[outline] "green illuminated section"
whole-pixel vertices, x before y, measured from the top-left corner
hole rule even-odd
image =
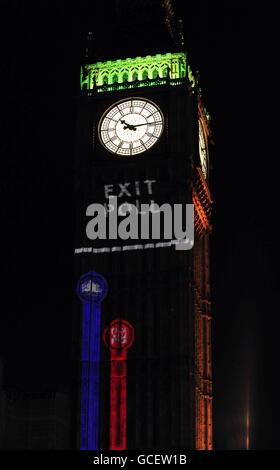
[[[136,88],[144,86],[151,86],[164,84],[169,80],[171,85],[177,85],[181,84],[180,79],[187,77],[192,87],[195,87],[195,80],[187,61],[186,53],[167,53],[165,54],[159,54],[152,56],[129,58],[123,60],[119,59],[115,61],[99,62],[95,64],[84,65],[81,69],[81,78],[80,82],[82,90],[96,90],[97,92],[118,90],[128,88]]]
[[[204,111],[206,116],[207,121],[211,120],[210,119],[210,115],[206,108],[207,107],[204,107]]]

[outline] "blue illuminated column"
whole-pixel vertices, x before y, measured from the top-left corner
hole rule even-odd
[[[83,304],[82,338],[81,355],[81,386],[80,431],[80,450],[98,450],[98,444],[99,408],[99,372],[100,350],[100,328],[101,302],[105,297],[108,290],[107,281],[100,275],[92,271],[81,276],[77,288],[77,293]]]

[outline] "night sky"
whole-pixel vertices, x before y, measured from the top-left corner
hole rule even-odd
[[[2,300],[0,350],[5,366],[4,387],[25,390],[68,389],[71,379],[71,302],[76,281],[73,277],[73,161],[75,150],[75,98],[79,90],[80,38],[94,16],[95,1],[85,1],[71,7],[63,0],[54,7],[43,1],[36,6],[17,0],[0,2],[2,99],[1,126],[1,170]],[[264,53],[256,21],[251,10],[240,2],[201,2],[184,10],[182,5],[190,2],[174,2],[177,13],[184,21],[186,50],[193,70],[199,69],[204,100],[212,119],[211,174],[211,191],[213,198],[213,231],[211,237],[212,310],[213,316],[214,440],[216,449],[244,449],[246,411],[250,413],[250,445],[256,449],[279,449],[280,445],[278,426],[280,411],[276,404],[279,381],[279,326],[276,269],[276,235],[274,231],[276,186],[268,153],[261,148],[262,104],[268,97],[260,58]],[[106,24],[108,29],[113,18],[109,15]]]

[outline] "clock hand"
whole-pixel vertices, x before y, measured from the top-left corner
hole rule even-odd
[[[134,125],[126,123],[126,121],[124,120],[120,120],[121,124],[124,124],[124,129],[128,129],[131,130],[136,131],[136,127],[137,127],[145,125],[151,125],[159,123],[161,123],[161,121],[159,121],[148,123],[147,122],[145,123],[138,124]]]
[[[121,122],[120,120],[121,124],[125,124],[124,129],[128,129],[136,131],[137,130],[133,128],[136,126],[132,125],[131,125],[125,122],[125,120],[121,120]]]
[[[133,127],[137,127],[145,125],[151,125],[159,123],[161,123],[161,121],[155,121],[157,122],[146,123],[148,122],[145,123],[133,125]]]

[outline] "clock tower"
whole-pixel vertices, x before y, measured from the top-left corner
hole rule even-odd
[[[110,31],[104,48],[98,38],[102,28],[102,15],[94,30],[88,33],[84,48],[85,56],[81,67],[80,92],[77,102],[77,145],[75,169],[75,210],[76,230],[74,254],[75,258],[75,295],[73,312],[74,352],[77,397],[76,444],[81,449],[212,449],[211,305],[210,300],[209,251],[210,218],[212,201],[209,189],[209,157],[210,117],[203,103],[198,74],[193,74],[184,46],[181,21],[177,21],[170,1],[114,2],[115,27]],[[175,207],[191,209],[192,221],[186,216],[186,229],[181,237],[165,227]],[[143,222],[143,213],[158,216],[158,225],[150,231]],[[194,238],[191,228],[193,222]]]

